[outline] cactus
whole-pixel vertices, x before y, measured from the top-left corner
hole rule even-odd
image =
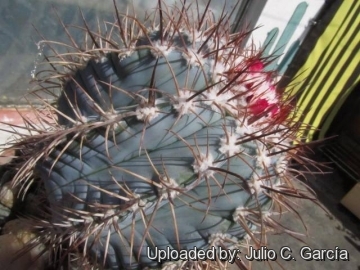
[[[24,197],[29,193],[44,202],[42,211],[32,219],[38,231],[40,241],[54,247],[53,258],[59,264],[70,263],[74,257],[81,261],[80,265],[90,264],[108,269],[177,268],[197,269],[205,263],[223,268],[222,262],[181,261],[152,260],[157,249],[182,250],[220,248],[238,248],[250,240],[258,247],[265,244],[263,234],[270,229],[280,229],[270,217],[276,206],[290,209],[291,196],[306,197],[293,186],[288,161],[295,154],[294,135],[300,125],[288,118],[291,100],[276,89],[276,74],[263,70],[271,61],[253,47],[243,47],[244,33],[230,33],[230,13],[215,20],[207,5],[204,12],[195,11],[186,6],[170,8],[159,0],[155,15],[142,23],[132,16],[120,14],[115,5],[116,22],[108,25],[109,32],[91,31],[86,23],[83,29],[88,41],[80,47],[72,38],[71,45],[63,45],[67,52],[56,52],[56,42],[42,41],[53,48],[54,54],[45,56],[53,70],[39,73],[36,78],[40,92],[53,93],[53,87],[61,89],[55,104],[41,98],[45,105],[39,111],[44,127],[21,139],[15,146],[20,154],[13,184],[19,187]],[[239,266],[244,262],[236,261]]]

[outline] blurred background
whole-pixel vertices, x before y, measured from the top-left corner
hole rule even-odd
[[[94,26],[99,22],[108,21],[113,22],[115,18],[113,0],[107,0],[103,1],[93,0],[1,0],[0,5],[0,105],[7,106],[14,104],[26,104],[26,100],[21,97],[31,89],[31,75],[35,72],[39,62],[44,59],[42,55],[48,49],[38,45],[40,40],[44,39],[70,43],[60,23],[59,19],[67,25],[78,25],[83,26],[80,9],[83,13],[86,21],[90,26]],[[293,56],[308,29],[312,26],[314,19],[326,0],[299,1],[275,0],[261,0],[228,0],[226,1],[211,1],[210,8],[216,17],[220,16],[221,12],[229,13],[233,12],[232,18],[234,31],[259,27],[248,41],[252,41],[259,47],[265,44],[271,43],[268,47],[267,53],[275,52],[279,55],[285,55],[290,49]],[[151,13],[157,5],[157,1],[139,0],[116,0],[117,5],[120,12],[134,12],[138,18],[143,19],[146,11]],[[202,10],[207,5],[207,0],[198,0],[199,6]],[[81,35],[74,30],[73,36],[81,45]],[[167,5],[173,5],[181,2],[174,0],[166,0]],[[282,67],[283,73],[292,57],[287,56],[287,62]],[[281,16],[277,13],[281,8]]]

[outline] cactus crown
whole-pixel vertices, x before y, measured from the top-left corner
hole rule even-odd
[[[91,31],[85,21],[83,30],[88,40],[81,47],[72,38],[65,53],[56,52],[53,42],[42,41],[54,49],[54,54],[45,57],[53,69],[36,75],[39,90],[53,93],[52,86],[62,89],[54,105],[45,101],[46,106],[39,111],[39,116],[49,127],[22,139],[17,145],[23,156],[23,162],[13,181],[26,191],[35,185],[39,188],[35,194],[44,198],[47,206],[39,217],[43,240],[48,242],[64,254],[90,258],[91,263],[114,269],[133,269],[147,267],[169,267],[173,262],[151,261],[148,251],[154,252],[155,248],[180,250],[216,247],[239,248],[250,241],[259,246],[265,244],[261,235],[270,229],[280,229],[271,217],[271,213],[282,208],[291,209],[289,196],[304,197],[303,193],[292,186],[288,161],[295,152],[294,134],[300,125],[287,118],[291,101],[276,90],[276,74],[263,71],[271,59],[262,57],[261,51],[243,45],[246,33],[230,33],[230,15],[223,14],[216,21],[208,6],[202,11],[195,5],[193,9],[186,5],[170,7],[159,1],[157,11],[143,23],[133,16],[122,14],[116,9],[116,22],[107,24],[107,32]],[[201,267],[201,262],[193,261],[176,264],[185,267]],[[221,267],[222,262],[208,262]]]

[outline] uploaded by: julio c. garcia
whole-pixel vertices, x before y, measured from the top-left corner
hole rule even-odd
[[[217,248],[213,247],[210,249],[205,250],[194,247],[194,249],[180,250],[171,249],[168,247],[165,249],[160,249],[156,247],[154,251],[147,247],[147,255],[149,259],[159,262],[168,261],[177,261],[181,260],[186,261],[192,260],[196,261],[215,260],[228,261],[229,263],[233,263],[237,260],[258,261],[277,261],[275,260],[292,261],[302,260],[309,261],[349,261],[349,253],[348,251],[337,246],[331,249],[314,249],[308,246],[302,246],[298,252],[296,252],[288,246],[284,246],[277,250],[268,248],[264,246],[257,249],[250,246],[248,250],[247,254],[243,254],[239,249],[227,249],[220,247]]]

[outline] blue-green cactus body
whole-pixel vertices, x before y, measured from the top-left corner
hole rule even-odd
[[[259,78],[254,77],[248,78],[249,63],[256,55],[235,46],[241,43],[241,36],[230,37],[221,24],[215,24],[209,21],[197,31],[188,24],[183,31],[174,21],[161,31],[156,27],[145,33],[142,26],[139,31],[139,39],[109,52],[104,48],[90,57],[84,67],[67,76],[57,102],[58,122],[66,132],[50,151],[36,163],[36,172],[44,186],[52,214],[52,222],[57,225],[56,232],[71,233],[77,243],[90,249],[91,258],[99,263],[106,262],[106,267],[112,269],[135,269],[145,267],[158,267],[159,263],[149,258],[148,250],[171,248],[176,249],[209,248],[214,245],[230,246],[228,242],[213,240],[219,235],[239,241],[248,237],[249,231],[255,230],[255,222],[238,220],[247,216],[247,211],[260,214],[270,209],[271,198],[265,188],[280,185],[285,157],[281,145],[288,147],[287,131],[275,120],[270,111],[258,116],[251,111],[251,105],[258,96],[270,104],[278,101],[274,96],[271,100],[266,96],[271,90],[259,90],[262,79],[249,90],[245,86]]]

